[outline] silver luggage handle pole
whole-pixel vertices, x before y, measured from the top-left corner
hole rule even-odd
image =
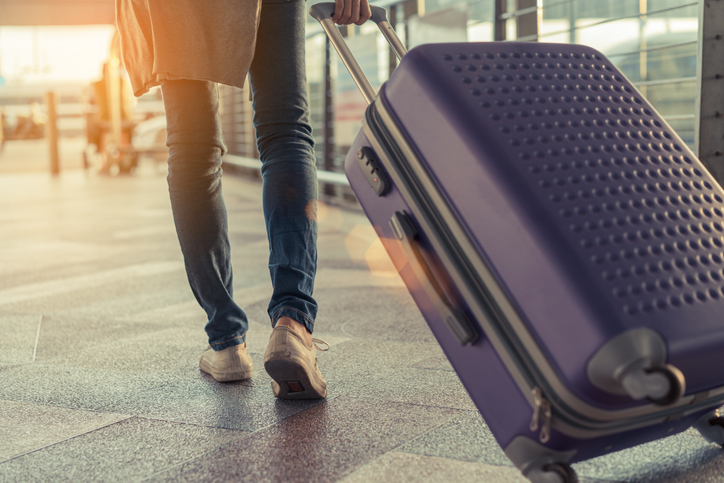
[[[344,39],[336,27],[332,18],[334,11],[335,3],[326,2],[313,5],[310,10],[310,15],[319,21],[334,47],[369,105],[374,101],[376,94],[370,83],[348,47]],[[406,49],[387,20],[385,8],[370,5],[372,14],[371,20],[375,22],[397,56],[399,60],[407,53]]]

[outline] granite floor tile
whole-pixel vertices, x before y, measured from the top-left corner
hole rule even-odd
[[[708,448],[706,450],[699,452],[699,454],[690,456],[683,467],[675,466],[669,464],[662,468],[647,470],[644,474],[632,476],[620,481],[627,483],[724,483],[724,462],[721,455],[722,451],[720,448]]]
[[[271,400],[270,379],[263,368],[263,355],[271,328],[253,323],[247,340],[254,365],[254,376],[251,380],[227,384],[219,383],[198,369],[198,360],[204,347],[202,332],[185,329],[169,329],[118,343],[119,352],[112,351],[109,344],[52,360],[55,365],[66,365],[78,371],[91,370],[112,373],[118,378],[121,371],[145,375],[146,381],[153,386],[128,398],[122,398],[104,409],[129,411],[151,417],[182,418],[191,415],[198,424],[205,424],[208,417],[217,422],[217,412],[227,414],[231,409],[221,402],[226,396],[235,402],[229,417],[234,416],[233,428],[252,429],[287,416],[289,412],[278,415],[276,409],[270,412],[263,409]],[[321,370],[328,383],[329,398],[354,391],[363,398],[366,393],[365,388],[388,375],[414,361],[416,353],[423,357],[428,345],[340,338],[319,334],[331,345],[329,352],[317,352]],[[256,407],[254,417],[241,417],[245,410]],[[167,339],[152,346],[153,339],[163,336]]]
[[[43,364],[37,364],[4,370],[0,393],[2,399],[78,409],[121,413],[163,420],[182,422],[207,426],[251,431],[273,424],[319,403],[319,401],[278,401],[273,395],[270,386],[271,380],[263,370],[263,354],[256,353],[252,355],[256,369],[253,380],[221,384],[199,370],[197,358],[187,367],[174,371],[125,372],[83,367]]]
[[[415,362],[410,366],[421,369],[429,369],[447,371],[454,371],[454,369],[446,356],[438,344],[431,344],[435,349],[430,349],[430,357],[420,361]]]
[[[161,307],[188,301],[190,294],[185,274],[182,267],[178,272],[131,280],[126,283],[104,288],[106,292],[100,297],[97,289],[84,290],[76,293],[64,300],[50,299],[37,302],[39,307],[46,306],[44,313],[66,316],[90,318],[113,319],[131,315]]]
[[[43,315],[37,342],[36,362],[42,362],[61,356],[100,345],[119,341],[145,333],[154,332],[166,327],[162,324],[157,322],[150,323],[129,322],[100,317],[57,315]]]
[[[0,454],[31,451],[0,463],[0,481],[131,481],[150,477],[155,480],[289,481],[399,481],[465,481],[469,474],[486,475],[483,481],[519,478],[472,404],[401,281],[378,244],[363,213],[319,204],[319,266],[314,291],[320,307],[314,335],[332,343],[331,351],[319,354],[319,363],[330,385],[327,401],[280,401],[275,399],[261,361],[270,330],[266,306],[272,293],[267,264],[268,249],[261,207],[261,183],[227,176],[223,182],[230,223],[236,299],[250,317],[248,345],[256,369],[253,380],[223,384],[198,370],[198,358],[206,345],[205,316],[191,294],[175,237],[165,176],[100,177],[66,173],[56,179],[43,176],[0,178],[0,220],[3,235],[0,244]],[[724,482],[722,451],[691,432],[574,465],[585,483],[602,480],[638,483]],[[36,351],[35,341],[40,314],[44,315]],[[130,416],[115,423],[112,418]]]
[[[477,410],[475,406],[455,373],[448,371],[432,370],[412,368],[404,368],[384,378],[375,381],[349,393],[349,397],[368,397],[385,401],[391,401],[468,410]]]
[[[203,331],[208,317],[193,296],[189,287],[185,285],[177,290],[182,294],[186,294],[186,298],[176,303],[166,305],[160,304],[139,312],[115,318],[118,320],[134,322],[153,323],[161,323],[168,326],[188,328]],[[270,326],[266,309],[273,290],[267,273],[264,274],[261,281],[254,281],[253,279],[238,277],[235,283],[235,299],[244,309],[251,323],[259,322],[264,326]],[[249,306],[255,309],[250,311]]]
[[[0,305],[10,305],[47,298],[53,298],[59,295],[68,297],[77,292],[85,290],[93,290],[97,297],[100,289],[105,289],[106,293],[111,293],[117,287],[134,283],[144,278],[157,276],[182,269],[181,265],[176,262],[162,261],[147,263],[135,263],[130,259],[124,267],[109,269],[97,269],[92,272],[72,277],[48,279],[25,285],[18,285],[0,291]]]
[[[321,291],[342,289],[352,287],[373,287],[383,290],[392,290],[404,288],[404,284],[398,275],[392,276],[386,273],[374,273],[365,268],[351,269],[324,268],[319,270],[315,279],[315,294],[318,296]],[[336,299],[330,295],[327,305],[331,303]],[[367,310],[375,306],[373,302],[366,305]],[[358,298],[356,292],[351,292],[353,300]],[[332,307],[330,304],[330,310],[334,315],[339,312],[331,311]]]
[[[594,480],[648,483],[663,481],[724,481],[724,477],[712,476],[724,474],[724,453],[714,445],[706,443],[694,429],[682,434],[572,465],[579,475]],[[397,451],[504,466],[512,466],[479,413],[471,411],[443,425],[400,447]]]
[[[398,483],[449,482],[453,481],[457,483],[530,483],[516,468],[464,461],[455,460],[432,456],[414,455],[395,451],[387,454],[342,479],[339,483],[394,482]],[[604,483],[603,480],[595,480],[581,477],[580,483]]]
[[[350,394],[360,397],[375,397],[385,394],[385,388],[389,386],[389,379],[395,377],[396,371],[407,372],[407,366],[417,360],[424,358],[431,349],[430,344],[420,344],[352,338],[340,344],[332,346],[329,352],[318,353],[319,367],[327,381],[330,395]],[[391,398],[400,402],[412,402],[411,398],[403,396],[399,399]],[[324,335],[319,336],[326,340]],[[333,341],[333,336],[328,338]]]
[[[171,377],[185,376],[190,377],[198,377],[198,362],[201,355],[208,345],[208,339],[202,327],[196,330],[187,328],[166,328],[161,330],[149,331],[154,327],[147,324],[123,322],[123,327],[138,325],[147,330],[123,331],[124,339],[119,336],[117,340],[96,345],[54,358],[48,362],[55,366],[66,366],[80,369],[136,373],[155,375],[167,374]]]
[[[58,482],[133,481],[196,457],[230,442],[248,437],[248,433],[237,431],[201,427],[193,425],[149,420],[138,418],[130,418],[94,431],[90,432],[0,464],[0,481],[45,482]]]
[[[130,416],[120,414],[77,410],[5,400],[0,400],[0,462],[58,442],[128,418]]]
[[[270,277],[268,269],[268,259],[269,253],[267,240],[265,239],[254,243],[246,243],[240,246],[238,245],[232,247],[231,257],[235,280],[235,287],[240,286],[247,286],[254,285],[266,282],[270,285]],[[234,296],[236,301],[242,306],[245,306],[246,302],[235,290]]]
[[[241,231],[239,231],[232,229],[229,234],[230,243],[239,251],[244,252],[246,247],[250,244],[255,244],[265,248],[268,252],[268,239],[262,220],[261,229],[255,228],[249,231],[249,226],[242,223],[240,223]],[[231,219],[229,223],[234,223]]]
[[[0,246],[0,268],[6,276],[0,283],[0,290],[45,280],[52,280],[57,277],[56,270],[61,271],[70,266],[87,266],[101,262],[105,259],[123,256],[128,249],[120,246],[110,247],[104,244],[49,239],[40,237],[27,239],[27,235],[14,237],[9,233],[4,233],[4,238]]]
[[[229,215],[228,224],[232,246],[240,246],[239,243],[246,243],[250,241],[256,242],[264,240],[267,241],[267,235],[265,222],[263,214],[254,203],[239,205]]]
[[[416,305],[405,288],[401,287],[361,287],[319,290],[316,297],[320,306],[320,323],[327,324],[342,336],[381,340],[422,343],[437,343]]]
[[[20,314],[5,312],[0,312],[0,367],[13,365],[30,363],[34,361],[36,342],[38,334],[38,330],[41,323],[42,315],[38,314]]]
[[[66,288],[61,286],[62,279],[46,290],[35,293],[32,286],[18,287],[32,298],[20,298],[15,302],[12,292],[5,291],[3,296],[7,302],[4,306],[5,310],[22,313],[40,313],[51,315],[103,319],[114,319],[189,300],[189,290],[182,264],[176,261],[170,262],[149,263],[149,264],[138,263],[134,266],[164,269],[164,273],[152,273],[126,277],[106,283],[90,284],[77,283],[78,287]],[[122,269],[109,271],[120,275],[126,272]],[[82,275],[75,279],[84,280]]]
[[[9,368],[2,371],[2,384],[0,384],[0,399],[19,401],[76,409],[97,410],[112,412],[125,412],[107,408],[112,407],[127,398],[163,384],[164,378],[154,375],[98,370],[68,366],[57,366],[50,364],[35,363],[30,365]]]
[[[326,230],[320,222],[319,230],[320,236],[318,243],[319,262],[323,264],[341,261],[347,262],[352,266],[360,268],[368,269],[367,263],[363,260],[355,260],[350,258],[349,253],[345,244],[346,234],[335,230],[334,224],[330,223]]]
[[[0,396],[10,400],[23,401],[80,409],[119,412],[159,419],[241,430],[254,430],[277,422],[319,403],[318,401],[279,401],[274,398],[270,386],[271,380],[263,369],[263,353],[267,338],[257,344],[260,350],[251,354],[256,371],[252,380],[229,383],[219,383],[199,369],[198,362],[205,345],[203,331],[168,329],[136,338],[102,345],[54,359],[48,363],[9,369],[5,372],[0,390]],[[153,339],[165,339],[155,344]]]
[[[208,348],[208,338],[203,328],[204,323],[194,329],[185,325],[180,327],[171,327],[151,332],[137,331],[141,334],[108,342],[53,358],[50,363],[57,365],[113,371],[154,374],[176,374],[170,377],[187,377],[196,378],[199,374],[198,363],[203,351]],[[251,322],[246,339],[248,353],[264,354],[272,329],[270,325]],[[330,355],[336,352],[339,345],[349,340],[349,338],[328,336],[322,331],[321,337],[331,346]],[[263,362],[261,358],[255,367],[257,376],[263,369]],[[320,358],[333,357],[323,353],[319,353]],[[343,345],[342,352],[346,352]]]
[[[216,381],[198,368],[198,359],[194,360],[194,365],[184,374],[179,373],[153,376],[148,376],[150,384],[147,389],[127,394],[103,406],[104,410],[128,413],[154,419],[188,423],[212,427],[252,431],[274,424],[320,403],[318,400],[306,401],[286,401],[275,399],[271,389],[271,379],[263,370],[263,354],[251,353],[254,366],[254,377],[250,380],[222,383]]]
[[[258,431],[242,441],[232,443],[205,456],[153,476],[149,481],[239,481],[260,482],[299,481],[334,482],[361,466],[442,423],[458,414],[458,410],[347,398],[336,398],[294,416],[280,423]]]
[[[399,451],[423,455],[454,459],[464,461],[483,463],[501,466],[512,466],[511,462],[500,447],[480,414],[476,411],[467,411],[458,417],[406,444],[398,449]]]
[[[136,313],[123,317],[117,317],[116,320],[120,321],[144,323],[161,323],[171,325],[175,327],[199,327],[203,329],[205,325],[207,318],[205,313],[198,303],[193,297],[189,288],[189,296],[186,300],[173,304],[153,307],[148,310]]]
[[[618,480],[629,483],[692,482],[724,482],[724,451],[718,446],[708,442],[693,428],[682,433],[572,465],[579,474],[589,477]]]

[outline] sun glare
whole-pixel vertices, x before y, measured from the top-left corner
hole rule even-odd
[[[86,83],[100,77],[102,64],[107,57],[115,27],[108,25],[93,25],[87,26],[0,27],[0,76],[6,84],[18,84],[64,82]]]

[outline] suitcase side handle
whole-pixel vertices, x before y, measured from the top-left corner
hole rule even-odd
[[[403,212],[396,212],[390,221],[390,225],[402,246],[408,262],[412,268],[418,281],[433,304],[436,310],[461,345],[474,344],[480,336],[478,332],[462,310],[453,307],[447,299],[431,269],[419,252],[416,241],[417,233],[408,217]]]
[[[369,105],[374,101],[376,94],[369,81],[354,57],[332,19],[335,3],[325,2],[313,5],[310,9],[310,15],[319,22],[360,90]],[[385,9],[377,6],[370,6],[372,13],[371,19],[376,23],[398,58],[400,59],[408,52],[388,22]]]

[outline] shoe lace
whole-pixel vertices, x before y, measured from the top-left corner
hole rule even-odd
[[[328,351],[330,349],[330,345],[327,342],[320,339],[312,338],[313,343],[316,350],[324,352]],[[323,344],[327,347],[326,348],[322,348],[317,344]]]

